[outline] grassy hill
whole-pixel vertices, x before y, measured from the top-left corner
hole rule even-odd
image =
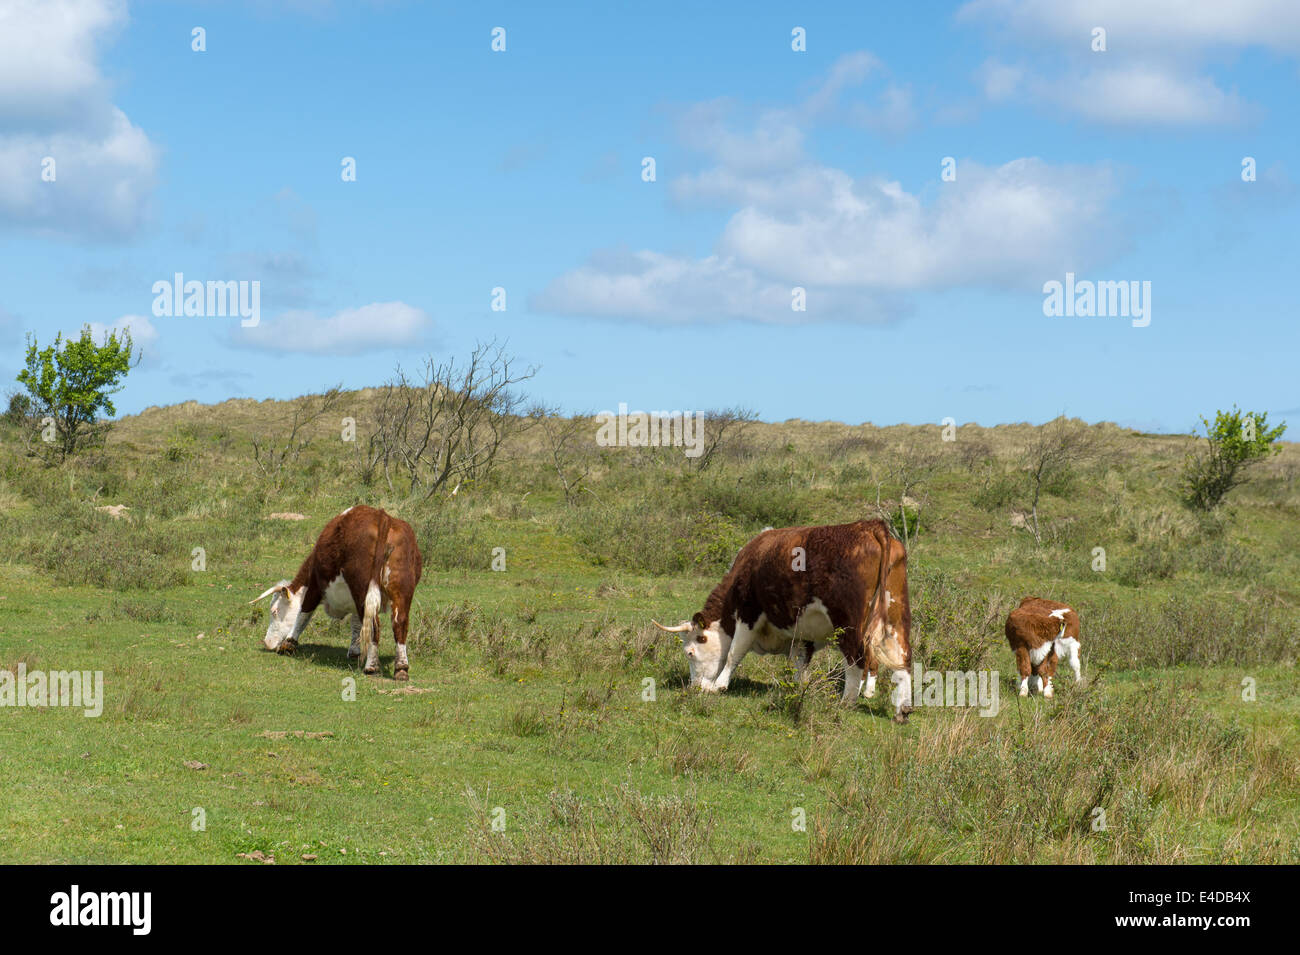
[[[1178,473],[1192,439],[1079,424],[1091,448],[1045,481],[1034,539],[1025,462],[1041,428],[964,426],[947,442],[936,426],[875,427],[800,421],[755,424],[725,441],[703,471],[678,449],[596,448],[591,421],[557,440],[566,422],[548,418],[508,440],[491,475],[423,497],[364,468],[378,393],[347,392],[281,469],[258,467],[253,444],[288,434],[295,404],[247,400],[153,408],[118,423],[104,446],[53,468],[25,455],[16,428],[0,434],[0,668],[103,670],[106,702],[98,719],[61,706],[0,712],[0,862],[91,861],[236,862],[256,851],[282,862],[559,861],[1300,862],[1300,488],[1300,445],[1286,444],[1216,516],[1197,516],[1178,503]],[[689,692],[680,644],[648,623],[688,618],[751,535],[767,526],[839,522],[903,512],[916,535],[909,560],[916,658],[928,670],[998,670],[1001,708],[992,718],[966,708],[919,708],[905,727],[892,724],[885,689],[850,711],[836,705],[836,652],[818,654],[814,686],[800,695],[783,661],[749,657],[724,696]],[[293,658],[263,652],[266,610],[247,601],[298,567],[326,519],[356,502],[382,506],[414,525],[426,563],[412,619],[410,684],[393,682],[390,628],[383,626],[381,677],[366,677],[347,660],[348,628],[318,614]],[[1020,700],[1001,625],[1013,605],[1030,593],[1067,601],[1081,613],[1085,685],[1061,677],[1056,700]],[[125,504],[119,518],[95,508]]]

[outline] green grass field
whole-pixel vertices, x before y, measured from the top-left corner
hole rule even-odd
[[[1040,504],[1041,544],[1024,528],[1023,450],[1034,427],[960,428],[955,442],[940,442],[939,428],[794,422],[753,425],[701,472],[676,449],[597,449],[588,430],[564,465],[587,474],[567,499],[542,428],[513,440],[492,476],[423,501],[360,474],[361,446],[324,421],[293,466],[269,476],[253,465],[252,438],[285,429],[286,403],[239,401],[154,409],[120,422],[105,445],[53,468],[26,454],[14,427],[0,437],[0,668],[103,671],[105,703],[98,719],[66,707],[6,708],[0,716],[0,862],[242,863],[256,852],[281,864],[453,862],[1300,862],[1300,490],[1300,446],[1288,443],[1216,517],[1198,518],[1177,502],[1176,477],[1190,439],[1094,425],[1095,453],[1053,477]],[[851,711],[837,706],[837,652],[818,654],[814,685],[800,696],[783,661],[749,657],[725,695],[690,692],[679,642],[649,625],[693,614],[743,543],[760,528],[897,514],[904,463],[922,478],[909,487],[909,524],[921,520],[909,563],[916,658],[926,669],[998,670],[1001,710],[989,719],[967,708],[919,708],[905,727],[892,724],[885,687]],[[267,609],[247,602],[281,577],[291,577],[327,518],[359,501],[383,507],[414,524],[426,562],[412,618],[410,683],[392,681],[392,637],[384,621],[381,676],[366,677],[346,659],[348,628],[318,613],[293,657],[263,651]],[[1060,676],[1056,700],[1020,699],[1001,623],[1022,595],[1064,599],[1081,613],[1085,685]],[[366,435],[373,392],[346,394],[342,408]],[[267,519],[282,510],[307,515],[302,523]],[[129,508],[119,520],[94,508],[118,503]],[[492,571],[493,548],[505,548],[506,570]]]

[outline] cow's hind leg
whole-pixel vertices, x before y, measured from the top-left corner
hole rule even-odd
[[[1082,682],[1081,672],[1080,645],[1078,640],[1066,637],[1056,641],[1056,648],[1058,656],[1067,661],[1072,671],[1076,683]]]
[[[379,613],[382,601],[380,589],[376,583],[371,582],[366,591],[360,639],[362,646],[366,653],[364,668],[366,674],[377,674],[380,668],[378,650],[380,623]]]
[[[391,621],[396,648],[394,679],[401,681],[407,680],[409,667],[406,641],[407,637],[409,606],[409,599],[399,598],[392,602]]]
[[[1054,648],[1040,664],[1037,669],[1041,682],[1043,697],[1050,699],[1054,696],[1053,679],[1056,671],[1057,657]]]
[[[1032,669],[1029,652],[1027,648],[1020,646],[1014,650],[1017,668],[1020,677],[1019,690],[1019,696],[1026,697],[1030,694],[1030,680]]]

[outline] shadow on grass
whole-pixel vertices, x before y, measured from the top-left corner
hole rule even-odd
[[[348,646],[344,645],[308,643],[300,643],[291,656],[305,662],[355,674],[358,676],[368,676],[363,673],[361,659],[349,659],[347,655]],[[392,676],[395,655],[386,655],[381,652],[379,656],[380,672],[369,676]]]

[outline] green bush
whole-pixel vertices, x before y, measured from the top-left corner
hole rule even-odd
[[[4,423],[14,426],[18,426],[26,422],[32,413],[32,403],[30,397],[20,392],[15,392],[10,395],[7,408],[3,415]]]
[[[463,569],[487,570],[491,567],[493,547],[503,546],[500,538],[492,539],[489,522],[467,514],[467,506],[454,502],[436,504],[429,516],[416,522],[415,530],[425,568],[438,570]]]
[[[1276,444],[1286,430],[1285,422],[1271,429],[1267,426],[1267,414],[1244,413],[1234,406],[1232,412],[1218,411],[1213,422],[1203,417],[1205,445],[1189,454],[1184,462],[1182,488],[1184,501],[1189,507],[1207,511],[1216,508],[1233,488],[1245,482],[1248,469],[1281,450]]]
[[[993,512],[1007,508],[1016,501],[1024,486],[1023,480],[1014,475],[989,469],[985,473],[979,486],[971,497],[972,505],[982,510]]]
[[[32,562],[63,585],[86,585],[117,590],[137,589],[156,590],[187,584],[191,575],[191,546],[172,531],[165,531],[130,517],[119,519],[93,511],[89,506],[70,504],[41,515],[37,520],[32,548]]]
[[[611,563],[629,570],[654,574],[693,572],[705,574],[725,573],[738,551],[751,537],[726,518],[703,510],[687,511],[650,501],[622,500],[605,506],[576,510],[565,516],[564,530],[573,536],[582,551],[597,564]]]

